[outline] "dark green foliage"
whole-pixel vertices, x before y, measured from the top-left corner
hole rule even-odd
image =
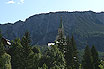
[[[69,37],[67,37],[66,42],[67,44],[65,49],[66,51],[65,52],[65,56],[66,64],[67,68],[68,68],[72,67],[74,62],[72,61],[74,61],[73,56],[73,49],[71,45],[71,41],[70,41]]]
[[[4,46],[1,40],[0,43],[0,55],[4,54],[5,52]]]
[[[2,35],[0,31],[0,55],[4,54],[5,52],[4,45],[2,39]]]
[[[22,60],[23,64],[24,62],[23,66],[25,69],[29,69],[33,68],[34,63],[33,65],[34,62],[33,59],[34,61],[34,53],[31,48],[30,41],[30,37],[29,32],[26,32],[24,36],[23,35],[21,43],[23,47],[23,56],[20,58],[23,58],[23,62]]]
[[[48,46],[46,45],[36,45],[32,46],[32,51],[34,47],[38,49],[39,49],[40,52],[44,55],[45,54],[47,49],[48,49]]]
[[[100,61],[100,66],[99,64],[100,69],[104,69],[104,61],[102,61],[104,60]]]
[[[93,67],[92,60],[93,62],[90,49],[88,45],[87,45],[84,51],[84,53],[82,61],[82,68],[85,69],[93,69]]]
[[[40,65],[43,65],[45,63],[47,65],[49,69],[59,67],[57,68],[61,69],[65,68],[65,61],[64,56],[61,51],[58,50],[57,46],[53,46],[47,50],[45,55],[43,56],[41,60]]]
[[[78,51],[77,50],[75,41],[73,35],[70,41],[69,37],[66,38],[66,43],[68,44],[64,47],[66,47],[65,50],[65,57],[67,68],[72,68],[79,69],[79,64],[78,55]]]
[[[5,53],[1,55],[0,58],[0,69],[11,69],[11,56],[9,54]]]
[[[18,38],[13,41],[15,42],[12,42],[12,46],[9,51],[10,56],[11,54],[12,60],[12,68],[15,69],[23,69],[24,68],[23,65],[24,63],[20,61],[24,61],[23,60],[22,56],[23,58],[23,48],[21,44],[21,42],[19,38]]]
[[[55,43],[57,44],[50,47],[46,46],[45,47],[37,46],[38,45],[34,46],[31,45],[31,41],[30,37],[29,32],[26,32],[24,36],[23,36],[21,40],[18,38],[13,41],[10,42],[12,42],[12,46],[11,47],[8,51],[8,53],[11,55],[8,55],[5,51],[4,45],[2,41],[1,40],[2,36],[0,33],[0,69],[11,69],[11,62],[12,64],[12,69],[78,69],[82,67],[82,69],[98,69],[102,68],[102,69],[104,68],[103,61],[99,61],[99,58],[98,53],[94,46],[93,45],[90,51],[90,49],[87,45],[84,51],[83,59],[82,60],[82,64],[79,64],[78,54],[79,52],[77,50],[76,43],[73,36],[72,37],[70,40],[68,36],[67,39],[64,35],[63,30],[62,28],[59,29],[58,38],[55,40],[59,42],[57,43]],[[83,53],[82,51],[81,53]],[[80,57],[81,59],[81,56]]]
[[[32,51],[30,43],[31,43],[30,38],[29,32],[26,32],[24,36],[22,38],[21,43],[23,47],[23,54],[25,55],[22,55],[26,58],[28,58],[29,55],[34,53],[32,52],[34,51]]]
[[[61,35],[60,39],[56,40],[60,43],[56,43],[58,44],[59,51],[60,50],[63,54],[65,50],[65,40]]]
[[[40,69],[48,69],[47,65],[45,64],[42,65],[44,66],[37,68]]]
[[[93,69],[100,69],[99,66],[100,61],[99,60],[99,56],[97,51],[93,45],[91,49],[91,50],[93,62],[92,61],[93,65]]]
[[[25,52],[28,48],[28,50],[31,50],[31,46],[30,48],[31,44],[30,46],[31,41],[29,32],[25,32],[25,34],[22,38],[21,43],[24,48]],[[31,51],[27,51],[28,53],[27,54]]]
[[[78,57],[78,53],[75,40],[74,41],[74,36],[72,34],[71,43],[73,54],[73,68],[74,68],[78,69],[79,67],[79,62]]]
[[[35,53],[40,53],[40,49],[37,47],[33,47],[32,51]]]
[[[38,67],[39,61],[41,57],[41,54],[40,53],[36,53],[37,51],[39,52],[39,50],[38,49],[33,52],[32,50],[30,37],[29,32],[26,32],[24,36],[23,35],[21,43],[23,47],[23,55],[24,56],[20,57],[24,59],[22,60],[24,64],[23,65],[24,68],[26,69],[30,69],[34,68],[37,69]],[[35,53],[34,53],[34,52],[35,52]]]
[[[5,52],[4,45],[2,40],[2,36],[0,31],[0,69],[11,69],[11,61],[10,63],[11,59],[11,56]]]

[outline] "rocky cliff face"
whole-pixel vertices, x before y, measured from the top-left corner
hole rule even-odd
[[[25,31],[29,31],[31,35],[33,45],[34,44],[44,45],[47,44],[49,42],[53,42],[56,38],[58,27],[60,23],[60,18],[62,15],[62,18],[64,26],[65,34],[67,35],[69,34],[71,36],[73,34],[77,43],[79,49],[84,48],[86,44],[89,44],[90,46],[94,44],[98,50],[103,51],[104,49],[104,45],[103,47],[104,43],[104,14],[103,12],[99,13],[97,13],[90,11],[85,11],[83,12],[53,12],[44,14],[40,14],[34,15],[28,18],[23,22],[24,21],[20,21],[20,20],[13,24],[10,23],[6,24],[2,24],[1,23],[0,28],[2,32],[3,36],[11,40],[17,38],[15,37],[20,37],[20,39],[23,35]]]

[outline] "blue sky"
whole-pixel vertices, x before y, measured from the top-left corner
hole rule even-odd
[[[0,0],[0,24],[9,23],[7,22],[12,23],[13,23],[19,20],[23,20],[23,21],[30,16],[37,14],[44,13],[52,12],[61,11],[86,11],[91,10],[97,12],[99,12],[104,11],[104,0]]]

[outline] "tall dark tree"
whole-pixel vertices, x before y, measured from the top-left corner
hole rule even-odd
[[[23,65],[24,63],[20,61],[24,60],[22,59],[23,53],[23,48],[21,44],[21,42],[19,38],[17,38],[13,41],[12,42],[12,46],[9,51],[8,51],[12,58],[12,68],[15,69],[23,69],[24,68]]]
[[[69,36],[67,36],[66,41],[67,44],[65,48],[65,55],[66,67],[69,69],[73,67],[73,62],[74,64],[73,60],[74,62],[73,54],[73,50],[71,44],[71,40],[70,42]]]
[[[33,52],[31,49],[30,41],[31,43],[30,39],[30,35],[29,32],[25,32],[25,34],[22,38],[21,43],[23,47],[23,57],[20,57],[25,59],[23,61],[24,65],[23,66],[25,69],[32,68],[32,64],[30,63],[34,63],[31,61],[34,59],[29,57],[33,56],[34,53]]]
[[[74,39],[74,38],[73,34],[71,40],[71,44],[73,55],[73,68],[79,69],[79,62],[78,57],[78,53],[75,40]]]
[[[24,63],[23,67],[26,69],[29,69],[33,68],[37,69],[38,67],[38,65],[39,61],[38,63],[40,56],[40,54],[34,54],[34,52],[32,50],[31,45],[31,41],[29,32],[26,32],[24,36],[23,35],[21,43],[23,47],[23,58],[22,56],[23,60],[23,64]]]
[[[84,51],[84,53],[82,61],[82,68],[85,69],[93,69],[92,60],[91,51],[88,45],[87,45]]]
[[[93,45],[91,49],[92,56],[93,62],[92,61],[93,67],[93,69],[100,69],[99,66],[99,62],[100,64],[98,53],[94,45]]]

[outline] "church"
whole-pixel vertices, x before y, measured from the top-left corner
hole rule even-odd
[[[48,46],[53,46],[51,45],[59,44],[64,43],[62,44],[66,45],[66,40],[65,42],[66,38],[66,37],[64,33],[64,28],[62,20],[62,17],[60,20],[60,24],[58,30],[58,34],[57,34],[55,42],[51,43],[48,43]]]

